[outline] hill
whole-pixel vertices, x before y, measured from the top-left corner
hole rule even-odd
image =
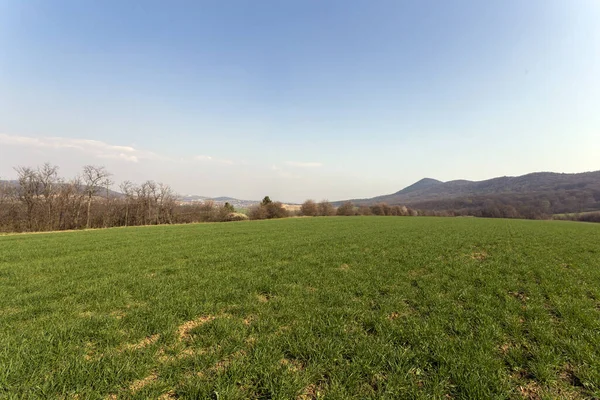
[[[515,177],[505,176],[482,181],[457,180],[444,182],[428,178],[423,179],[395,193],[367,199],[355,199],[350,201],[358,205],[370,205],[380,203],[386,203],[390,205],[405,205],[424,210],[461,210],[472,211],[495,207],[510,206],[519,209],[525,208],[538,209],[546,213],[564,213],[600,210],[600,171],[573,174],[541,172]],[[336,206],[344,202],[335,202]]]
[[[208,201],[212,201],[218,204],[223,204],[228,203],[232,205],[236,208],[246,208],[254,205],[260,203],[260,201],[252,200],[242,200],[230,197],[223,196],[217,197],[210,197],[195,195],[183,195],[178,197],[178,201],[182,203],[190,203],[190,204]]]

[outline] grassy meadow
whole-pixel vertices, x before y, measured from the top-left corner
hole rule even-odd
[[[205,399],[366,399],[370,398],[507,399],[600,398],[600,224],[468,218],[386,217],[331,217],[188,225],[141,227],[0,237],[0,398],[156,399],[193,398]]]

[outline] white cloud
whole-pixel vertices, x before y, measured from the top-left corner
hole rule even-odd
[[[210,162],[219,164],[232,165],[235,163],[232,160],[216,158],[211,156],[205,155],[198,155],[194,157],[195,160],[205,162]]]
[[[288,161],[287,160],[286,165],[295,167],[306,168],[310,168],[321,167],[323,163],[317,162],[302,162]]]
[[[71,138],[55,137],[44,137],[38,138],[4,134],[0,134],[0,144],[7,145],[44,148],[65,149],[72,149],[89,154],[99,158],[119,159],[136,163],[143,159],[157,159],[164,158],[152,152],[141,150],[128,146],[112,145],[101,141],[93,140]]]
[[[271,170],[272,170],[280,177],[288,179],[297,179],[301,178],[300,176],[289,172],[275,165],[272,165]]]

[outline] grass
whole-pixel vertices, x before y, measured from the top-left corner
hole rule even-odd
[[[0,237],[0,398],[77,398],[94,399],[129,398],[299,399],[434,398],[600,398],[600,225],[553,221],[490,220],[469,218],[335,217],[230,223],[148,227]]]

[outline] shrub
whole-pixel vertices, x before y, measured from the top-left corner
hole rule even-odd
[[[354,206],[352,202],[348,201],[341,206],[337,209],[337,215],[346,216],[351,216],[355,215]]]
[[[326,200],[322,200],[318,205],[319,215],[322,216],[331,216],[336,214],[336,211],[334,207]]]
[[[370,207],[365,205],[361,205],[358,209],[358,214],[361,215],[365,216],[372,215],[372,213]]]
[[[290,213],[286,210],[281,202],[272,202],[270,203],[269,203],[265,206],[267,210],[267,217],[268,219],[277,218],[281,218],[288,217]]]
[[[319,210],[317,205],[314,201],[309,199],[305,201],[302,205],[300,210],[301,214],[301,215],[308,216],[316,216],[319,214]]]
[[[250,208],[248,214],[249,218],[254,220],[259,219],[264,219],[283,218],[289,216],[289,212],[286,210],[281,202],[263,202],[263,203],[254,206]]]
[[[225,221],[241,221],[248,220],[249,218],[247,215],[240,213],[233,212],[226,215]]]
[[[267,217],[267,212],[266,208],[262,205],[253,205],[255,206],[251,206],[248,210],[248,217],[252,220],[257,220],[266,219]]]

